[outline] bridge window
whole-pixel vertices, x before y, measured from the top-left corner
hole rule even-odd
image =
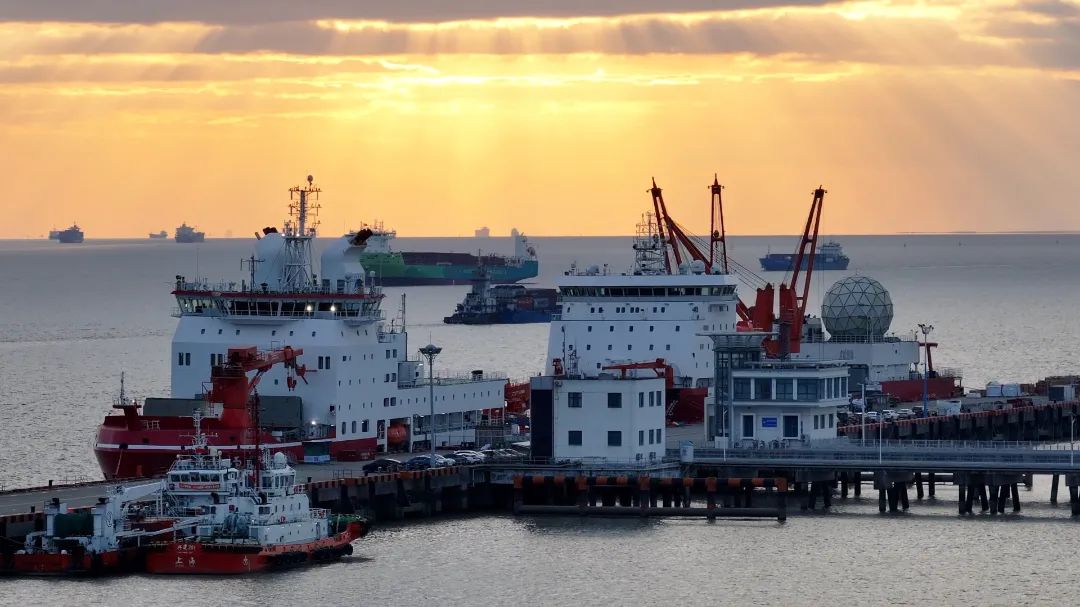
[[[342,421],[344,422],[341,422],[341,435],[344,436],[346,432],[346,422]]]
[[[351,422],[351,432],[352,434],[356,434],[357,430],[357,424],[355,420]]]
[[[369,420],[363,420],[361,426],[361,432],[366,433],[369,431]]]
[[[608,394],[607,400],[608,404],[608,408],[622,408],[622,393],[616,392],[612,392]]]
[[[567,392],[567,406],[570,408],[582,408],[582,392]]]

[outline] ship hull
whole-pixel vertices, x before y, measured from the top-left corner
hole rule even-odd
[[[104,476],[107,480],[133,478],[156,477],[165,473],[179,454],[190,448],[191,417],[174,418],[171,425],[176,427],[155,430],[143,429],[132,430],[122,426],[111,426],[109,417],[99,429],[94,453]],[[328,453],[329,459],[339,461],[359,461],[371,458],[377,448],[377,439],[373,438],[339,440],[332,438],[302,441],[283,442],[264,430],[261,443],[272,452],[284,452],[291,460],[304,462],[308,448]],[[210,436],[209,445],[218,448],[223,456],[249,457],[251,446],[245,444],[243,450],[231,439],[238,435],[243,436],[243,431],[219,426],[208,421],[204,423],[204,429]]]
[[[902,380],[889,380],[881,381],[881,392],[897,398],[903,402],[915,402],[923,400],[924,384],[923,379],[906,379]],[[926,381],[927,400],[949,399],[958,396],[963,392],[956,385],[955,379],[951,377],[934,377]]]
[[[538,262],[534,259],[523,260],[519,262],[499,257],[488,257],[478,258],[474,255],[443,253],[369,253],[360,256],[360,264],[368,271],[374,273],[374,280],[381,285],[389,286],[467,285],[474,282],[477,268],[482,262],[491,282],[497,284],[515,283],[538,275]]]
[[[85,240],[83,234],[70,234],[62,233],[56,238],[60,243],[73,244],[81,243]]]
[[[791,271],[795,264],[794,259],[786,255],[784,256],[769,256],[760,258],[761,267],[765,271]],[[837,258],[830,258],[814,257],[814,270],[847,270],[850,261],[847,257]],[[804,257],[801,270],[808,269],[809,259]]]
[[[252,573],[276,569],[302,566],[335,560],[352,553],[352,542],[366,534],[366,528],[360,523],[351,523],[345,531],[330,537],[299,544],[284,544],[269,546],[240,546],[233,544],[209,544],[196,541],[175,541],[150,550],[146,555],[146,572],[154,574],[189,575],[235,575]]]
[[[705,402],[709,388],[683,388],[668,391],[668,397],[669,407],[666,413],[666,424],[671,425],[680,425],[702,423],[704,419],[705,409]]]
[[[71,552],[65,553],[42,552],[11,555],[10,568],[5,573],[28,576],[87,576],[116,574],[138,567],[138,551],[134,549],[124,549],[92,554]]]
[[[175,242],[180,243],[200,243],[204,242],[205,238],[204,236],[193,236],[189,237],[174,237]]]
[[[478,325],[501,324],[514,324],[547,323],[552,321],[552,311],[518,310],[492,313],[464,314],[456,314],[444,318],[444,323],[449,324]]]

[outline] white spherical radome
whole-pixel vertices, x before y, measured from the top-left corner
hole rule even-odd
[[[822,305],[822,319],[826,329],[833,338],[880,338],[887,332],[893,318],[893,305],[888,290],[875,279],[864,276],[851,276],[842,279],[833,284],[826,293]]]

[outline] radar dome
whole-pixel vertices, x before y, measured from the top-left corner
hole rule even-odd
[[[882,337],[889,329],[893,316],[893,305],[888,291],[877,280],[863,276],[851,276],[842,279],[833,284],[825,294],[822,306],[822,318],[826,329],[833,338],[853,338]]]

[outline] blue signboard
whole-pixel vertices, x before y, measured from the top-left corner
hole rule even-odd
[[[778,428],[778,417],[761,417],[761,428]]]

